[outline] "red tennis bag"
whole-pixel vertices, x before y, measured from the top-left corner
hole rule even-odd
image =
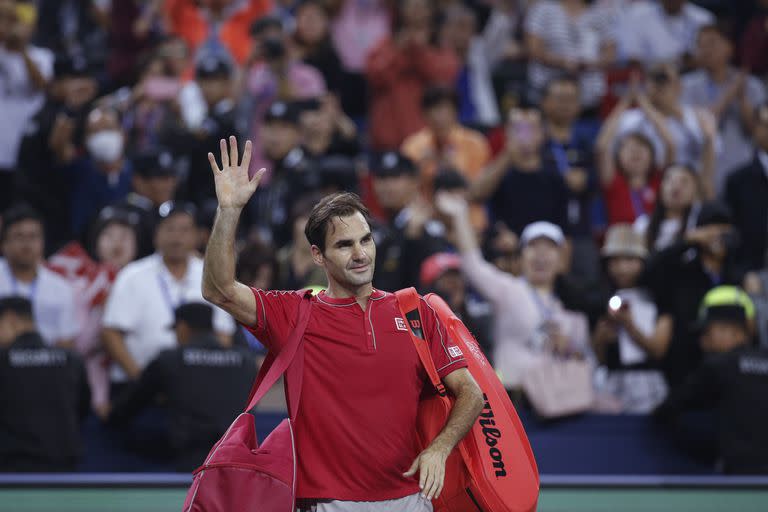
[[[275,358],[270,351],[263,364],[251,390],[246,410],[236,418],[222,438],[214,445],[202,466],[193,472],[194,478],[184,504],[183,512],[233,512],[238,511],[295,512],[296,480],[296,454],[293,430],[293,422],[297,414],[303,367],[303,348],[301,342],[310,314],[311,307],[311,292],[306,292],[299,308],[297,323],[288,342]],[[285,386],[289,417],[281,422],[260,445],[255,431],[255,418],[251,411],[283,373],[286,373]]]
[[[433,293],[423,297],[446,328],[452,340],[466,357],[469,371],[482,389],[484,401],[483,411],[471,430],[447,459],[444,487],[439,497],[433,500],[434,512],[527,512],[536,510],[539,492],[539,476],[534,456],[523,427],[502,384],[472,335],[441,298]],[[421,328],[420,299],[414,287],[396,292],[401,312],[406,319],[419,356],[437,392],[426,397],[420,402],[417,421],[417,432],[420,449],[425,449],[444,427],[455,400],[447,394],[437,372]]]

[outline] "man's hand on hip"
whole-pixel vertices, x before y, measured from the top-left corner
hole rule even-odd
[[[422,493],[426,498],[431,499],[439,497],[444,485],[445,471],[445,466],[450,450],[446,450],[433,444],[419,454],[408,471],[403,476],[409,477],[415,475],[418,470],[419,474],[419,482]]]

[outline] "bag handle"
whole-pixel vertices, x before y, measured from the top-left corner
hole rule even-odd
[[[414,287],[410,287],[396,292],[395,293],[399,308],[401,313],[405,319],[409,329],[409,333],[413,342],[422,364],[427,373],[430,380],[440,396],[446,396],[446,389],[440,378],[431,355],[430,349],[423,333],[423,324],[419,309],[420,298]]]
[[[269,352],[262,365],[251,389],[245,413],[254,408],[294,361],[310,318],[312,291],[304,289],[302,299],[299,305],[296,324],[286,344],[276,356]],[[300,378],[291,380],[299,385],[298,389],[291,385],[291,396],[295,398],[289,402],[290,418],[295,418],[298,407],[298,399],[300,391]],[[301,375],[303,368],[303,356],[294,367],[296,374]]]

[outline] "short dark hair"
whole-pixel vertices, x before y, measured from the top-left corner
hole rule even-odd
[[[325,243],[328,227],[331,223],[333,218],[338,217],[347,217],[359,212],[363,215],[370,227],[370,213],[368,209],[362,202],[358,195],[350,192],[341,192],[328,195],[323,198],[315,205],[310,214],[305,230],[305,235],[310,244],[318,247],[322,253],[325,251]]]
[[[33,320],[34,317],[32,304],[30,300],[21,296],[9,296],[0,299],[0,315],[10,312],[22,318]]]
[[[556,75],[550,79],[546,82],[542,89],[542,97],[546,97],[550,94],[553,87],[557,84],[568,83],[574,85],[578,89],[580,88],[580,84],[579,79],[576,75],[569,73],[561,73]]]
[[[44,220],[41,214],[33,208],[24,204],[23,204],[10,207],[2,217],[2,229],[0,229],[0,242],[5,241],[8,232],[13,225],[20,223],[24,221],[31,220],[38,222],[44,230]]]
[[[429,110],[443,103],[447,102],[452,104],[454,108],[458,110],[459,106],[459,99],[456,91],[452,88],[440,85],[435,85],[427,88],[422,95],[421,107],[424,111]]]

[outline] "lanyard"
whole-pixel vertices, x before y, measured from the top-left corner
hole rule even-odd
[[[178,300],[174,301],[171,296],[170,290],[166,281],[164,277],[158,272],[157,278],[161,293],[166,304],[171,311],[172,315],[175,315],[175,312],[178,307],[185,303],[184,297],[186,288],[186,282],[184,289],[181,290],[178,295]]]
[[[646,191],[645,187],[640,191],[634,190],[630,188],[629,191],[631,201],[634,212],[636,218],[646,213],[644,203],[642,197]]]
[[[570,166],[567,157],[566,151],[564,146],[558,142],[552,139],[551,144],[552,153],[559,172],[562,176],[566,173]]]
[[[538,292],[531,286],[529,282],[525,281],[528,290],[533,302],[540,314],[542,318],[545,322],[550,320],[554,315],[554,307],[545,303],[542,299]]]
[[[12,295],[17,296],[21,296],[20,284],[11,271],[10,267],[6,262],[6,271],[11,287],[12,291]],[[30,283],[29,288],[29,294],[28,298],[33,305],[37,301],[35,300],[38,280],[38,276],[37,275],[34,280]]]

